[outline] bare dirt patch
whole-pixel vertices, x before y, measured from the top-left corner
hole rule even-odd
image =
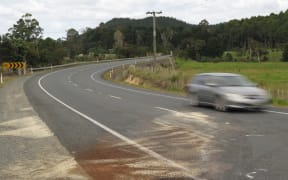
[[[141,152],[135,148],[128,145],[119,144],[115,145],[103,144],[97,144],[96,146],[86,151],[79,153],[76,158],[81,167],[94,179],[108,180],[119,179],[128,180],[133,179],[144,179],[142,180],[151,179],[189,179],[184,176],[183,173],[165,163],[148,156],[145,153]],[[77,171],[77,169],[74,170]]]

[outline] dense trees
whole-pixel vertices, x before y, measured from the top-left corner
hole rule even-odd
[[[54,40],[50,38],[42,39],[43,30],[40,26],[39,22],[30,14],[26,13],[9,29],[7,34],[2,35],[0,43],[0,63],[6,61],[26,61],[29,65],[36,66],[46,65],[53,64],[58,64],[62,63],[63,59],[67,54],[67,49],[64,44],[61,40]],[[76,40],[79,37],[75,37]]]
[[[26,12],[9,30],[7,34],[0,36],[0,61],[26,61],[33,66],[38,65],[56,64],[63,63],[63,59],[67,60],[75,58],[81,53],[90,57],[99,58],[105,54],[114,54],[119,57],[125,57],[142,56],[152,54],[152,44],[153,40],[152,31],[152,17],[137,20],[126,18],[115,18],[94,28],[87,28],[81,33],[72,28],[68,29],[65,40],[55,40],[50,38],[42,39],[43,30],[40,26],[38,21],[30,14]],[[210,25],[208,21],[204,19],[197,25],[193,25],[168,17],[157,17],[157,50],[161,53],[168,53],[172,50],[176,55],[200,61],[212,60],[216,57],[221,57],[225,51],[236,51],[237,55],[241,56],[243,60],[254,61],[260,61],[267,60],[267,52],[273,49],[284,50],[283,56],[283,60],[288,61],[288,48],[286,44],[288,43],[288,11],[277,14],[271,14],[268,16],[258,16],[247,19],[235,20],[215,25]],[[223,55],[223,60],[230,61],[234,60],[230,52]]]
[[[223,52],[229,50],[238,50],[239,53],[248,60],[262,61],[267,59],[266,54],[268,49],[283,49],[283,44],[287,43],[288,39],[288,11],[279,13],[278,15],[272,14],[268,16],[263,16],[253,17],[249,19],[233,20],[229,22],[210,26],[208,21],[204,19],[197,25],[191,25],[173,18],[163,17],[158,17],[157,20],[157,41],[158,51],[165,53],[167,53],[171,50],[175,51],[178,55],[197,60],[207,59],[222,56]],[[130,47],[134,45],[144,47],[148,50],[148,53],[152,51],[152,20],[151,17],[139,20],[124,18],[115,18],[102,25],[113,34],[118,31],[122,32],[124,46]],[[106,48],[111,49],[115,40],[111,39],[110,45],[106,44]],[[95,29],[91,29],[92,32],[99,32],[99,27]],[[81,36],[85,38],[88,34],[83,33]],[[90,43],[91,42],[87,41],[82,44]],[[103,36],[100,32],[98,35]]]
[[[37,59],[40,59],[39,48],[39,41],[41,38],[43,30],[40,26],[38,21],[34,17],[33,19],[32,14],[26,13],[12,26],[14,27],[9,28],[8,33],[2,37],[0,48],[0,55],[1,59],[11,61],[26,61],[30,64],[36,64]]]
[[[39,22],[28,13],[26,13],[18,20],[16,24],[14,24],[12,28],[9,28],[8,32],[4,38],[6,38],[8,44],[9,42],[13,49],[15,59],[16,58],[25,61],[28,59],[28,63],[31,63],[32,59],[39,58],[39,50],[38,48],[39,40],[41,37],[43,29],[39,26]]]

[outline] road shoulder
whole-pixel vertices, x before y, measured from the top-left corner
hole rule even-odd
[[[0,142],[1,146],[0,151],[0,179],[89,179],[74,159],[60,143],[56,136],[49,129],[43,121],[39,117],[30,104],[23,90],[23,83],[30,77],[19,77],[7,83],[4,87],[0,89]]]

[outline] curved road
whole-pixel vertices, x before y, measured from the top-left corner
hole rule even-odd
[[[210,108],[190,107],[185,97],[172,96],[112,83],[101,79],[101,73],[112,67],[146,60],[142,59],[101,64],[87,65],[66,69],[42,75],[35,75],[26,82],[24,87],[26,94],[34,108],[60,141],[75,158],[84,170],[94,179],[166,179],[214,179],[225,180],[266,179],[281,180],[288,177],[288,111],[284,109],[272,108],[265,112],[250,112],[240,111],[225,113],[215,111]]]

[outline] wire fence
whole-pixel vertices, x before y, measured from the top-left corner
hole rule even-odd
[[[286,99],[288,102],[288,89],[272,88],[266,87],[262,87],[267,90],[273,98],[282,99]]]

